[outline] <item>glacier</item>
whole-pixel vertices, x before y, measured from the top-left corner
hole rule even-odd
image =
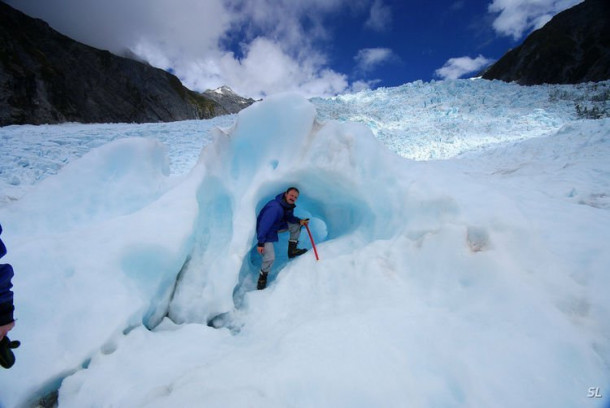
[[[232,116],[212,120],[143,125],[121,124],[0,127],[2,163],[0,170],[0,220],[9,252],[5,260],[13,265],[17,324],[9,336],[22,341],[14,368],[0,372],[0,407],[33,406],[46,395],[55,394],[59,407],[107,406],[436,407],[562,407],[605,406],[610,390],[610,322],[608,233],[610,225],[610,119],[580,119],[574,109],[594,86],[521,86],[496,82],[460,80],[422,83],[309,101],[296,94],[274,95]],[[295,214],[309,219],[321,259],[316,261],[312,252],[293,260],[279,255],[266,291],[254,290],[260,262],[255,250],[256,213],[266,201],[293,184],[301,190]],[[589,398],[590,389],[598,390],[602,398]],[[305,232],[300,245],[311,247]]]

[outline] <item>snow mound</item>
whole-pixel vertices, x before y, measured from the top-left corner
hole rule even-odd
[[[587,390],[610,383],[610,327],[605,318],[610,310],[607,298],[609,254],[604,250],[610,216],[603,204],[608,182],[595,189],[591,180],[605,180],[609,121],[571,123],[568,127],[539,117],[557,147],[550,150],[541,138],[518,143],[514,140],[494,151],[441,162],[408,160],[387,149],[364,124],[320,119],[314,105],[297,95],[276,95],[241,112],[232,128],[214,130],[191,171],[179,177],[169,177],[167,149],[155,141],[135,137],[115,141],[93,150],[39,184],[23,198],[0,209],[9,256],[14,267],[18,325],[11,335],[23,341],[15,368],[0,373],[0,403],[9,407],[32,404],[43,395],[58,388],[59,407],[106,406],[354,406],[534,406],[579,407],[587,403]],[[261,259],[254,253],[256,212],[270,199],[293,184],[301,190],[295,215],[310,218],[321,261],[308,254],[290,261],[279,256],[267,290],[253,290]],[[598,205],[580,202],[596,191]],[[568,162],[560,180],[553,180],[556,169]],[[581,134],[595,134],[583,145]],[[580,193],[563,195],[568,186]],[[300,244],[310,245],[304,232]],[[277,246],[284,252],[285,238]]]

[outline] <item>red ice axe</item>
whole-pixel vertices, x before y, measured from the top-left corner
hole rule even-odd
[[[308,226],[308,224],[305,224],[306,229],[310,239],[314,252],[317,261],[319,258],[315,244],[312,235]]]

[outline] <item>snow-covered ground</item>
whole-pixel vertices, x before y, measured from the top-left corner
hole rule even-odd
[[[296,95],[277,95],[236,115],[212,120],[140,125],[118,124],[3,127],[0,131],[0,219],[9,253],[3,261],[13,263],[17,324],[9,337],[22,341],[14,368],[0,372],[0,407],[30,406],[57,389],[59,407],[167,407],[171,406],[254,407],[605,407],[610,399],[610,151],[610,119],[585,120],[578,117],[576,107],[597,103],[610,84],[524,87],[496,82],[462,80],[413,84],[310,102]],[[272,197],[292,184],[302,189],[295,214],[310,218],[321,261],[309,253],[287,263],[285,237],[267,290],[254,291],[260,260],[254,249],[256,212]],[[305,232],[300,244],[311,248]]]

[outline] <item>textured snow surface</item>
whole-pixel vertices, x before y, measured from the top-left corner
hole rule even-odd
[[[9,254],[2,260],[13,264],[17,325],[9,337],[23,341],[14,368],[0,372],[0,407],[30,406],[44,395],[57,391],[59,407],[117,406],[308,407],[601,407],[607,404],[610,387],[610,250],[610,119],[581,120],[574,109],[593,89],[585,87],[527,87],[481,80],[407,84],[401,87],[308,101],[297,95],[276,95],[233,116],[202,121],[139,125],[122,124],[0,127],[0,220]],[[254,291],[260,260],[255,250],[256,212],[270,199],[293,184],[301,189],[295,215],[309,218],[321,260],[316,262],[312,252],[287,261],[285,235],[277,245],[278,257],[266,291]],[[305,231],[299,245],[312,248]],[[588,398],[592,387],[604,397]]]

